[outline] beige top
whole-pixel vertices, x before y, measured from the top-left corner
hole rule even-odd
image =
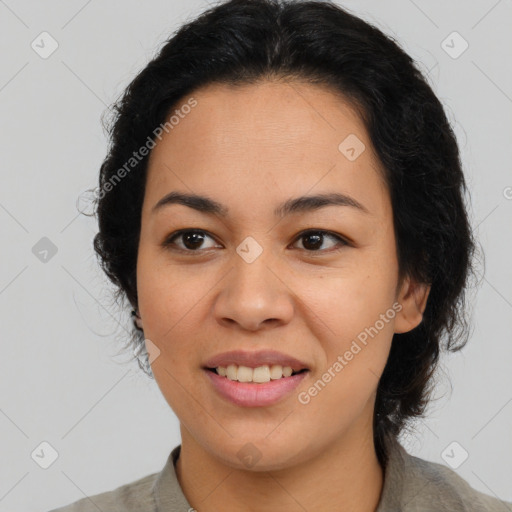
[[[382,494],[376,512],[512,512],[512,504],[479,492],[474,489],[454,471],[443,465],[427,461],[408,454],[398,441],[391,438],[388,442],[389,458],[385,468]],[[108,492],[81,499],[67,506],[49,511],[56,512],[194,512],[183,493],[175,473],[175,464],[179,456],[181,445],[177,445],[171,452],[161,472],[152,474]]]

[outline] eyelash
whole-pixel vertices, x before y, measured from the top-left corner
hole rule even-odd
[[[294,238],[293,245],[299,240],[309,234],[320,234],[337,240],[341,244],[340,248],[332,250],[313,250],[303,249],[313,255],[316,253],[337,252],[350,245],[350,243],[339,235],[326,230],[316,229],[309,229],[301,232]],[[197,253],[201,252],[201,249],[194,250],[188,249],[177,248],[173,241],[183,235],[192,233],[199,234],[204,234],[213,239],[213,238],[207,231],[196,229],[182,229],[171,234],[162,244],[162,247],[184,253]]]

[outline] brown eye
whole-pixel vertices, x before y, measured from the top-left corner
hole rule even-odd
[[[319,253],[336,251],[350,244],[339,235],[323,230],[308,230],[299,234],[295,241],[302,240],[304,250],[311,253],[315,252]],[[199,253],[203,250],[208,250],[216,246],[204,247],[205,239],[215,240],[203,230],[184,229],[174,233],[163,242],[162,247],[169,248],[179,251],[191,253]],[[336,242],[330,246],[332,247],[322,248],[328,240]],[[181,244],[176,242],[181,240]]]
[[[310,252],[322,252],[330,249],[321,249],[326,239],[329,239],[337,241],[339,245],[344,246],[349,244],[344,239],[339,236],[329,232],[322,230],[308,230],[310,231],[305,231],[300,234],[297,240],[303,240],[303,245],[304,249]]]
[[[163,244],[164,247],[175,246],[180,250],[191,252],[198,252],[198,249],[205,249],[202,245],[206,238],[212,238],[206,234],[206,232],[199,230],[182,230],[171,235]],[[182,240],[182,245],[176,244],[175,241],[180,239]]]

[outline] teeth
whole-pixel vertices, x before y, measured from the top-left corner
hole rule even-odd
[[[291,367],[283,367],[282,372],[284,377],[288,377],[291,376],[293,371]]]
[[[272,367],[270,369],[270,378],[273,379],[278,379],[282,377],[283,373],[283,369],[281,366],[277,365],[272,365]]]
[[[270,370],[268,365],[258,367],[252,370],[252,381],[255,382],[261,383],[268,382],[271,380],[271,375]],[[239,374],[241,369],[242,368],[239,368]]]
[[[216,368],[217,375],[224,376],[231,380],[236,380],[240,382],[247,382],[264,383],[279,379],[283,377],[288,377],[292,375],[293,371],[291,367],[278,365],[264,365],[253,369],[253,368],[231,364],[226,367],[220,366]]]
[[[226,370],[226,375],[228,379],[233,380],[237,380],[237,367],[234,365],[229,365]]]
[[[238,369],[236,376],[237,374],[237,380],[240,382],[249,382],[253,380],[253,369],[249,368],[250,367],[239,366]]]

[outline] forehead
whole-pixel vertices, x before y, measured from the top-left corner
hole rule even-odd
[[[193,108],[182,110],[177,123],[158,141],[150,156],[146,189],[148,208],[152,207],[166,192],[177,189],[221,198],[223,203],[237,203],[235,194],[245,194],[239,200],[239,205],[262,205],[272,197],[291,197],[313,192],[340,191],[356,196],[363,204],[372,202],[376,208],[383,207],[383,194],[387,194],[379,162],[375,155],[363,122],[354,108],[341,96],[324,87],[296,82],[263,82],[258,84],[237,86],[214,84],[198,89],[178,102],[172,111],[176,114],[192,97],[196,103]],[[350,147],[355,148],[356,154],[346,152]]]

